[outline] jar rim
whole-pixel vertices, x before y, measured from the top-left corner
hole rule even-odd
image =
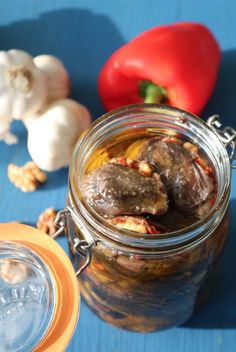
[[[188,243],[193,240],[198,239],[203,230],[208,233],[210,229],[214,228],[222,218],[227,208],[229,198],[231,177],[230,162],[229,156],[225,147],[216,134],[205,122],[195,115],[180,109],[162,104],[148,104],[138,104],[128,105],[109,112],[103,115],[92,123],[88,129],[81,135],[76,144],[74,149],[70,166],[69,179],[69,189],[70,199],[76,211],[79,211],[93,235],[97,237],[98,232],[102,237],[120,244],[134,247],[151,248],[167,248],[178,245]],[[139,238],[135,232],[127,230],[119,229],[109,223],[94,210],[90,207],[83,195],[79,182],[80,177],[82,177],[82,166],[80,169],[79,175],[75,173],[78,159],[84,157],[89,148],[86,144],[91,139],[93,140],[104,132],[115,119],[117,125],[131,114],[135,114],[139,111],[143,114],[167,115],[176,119],[175,122],[183,128],[187,122],[194,125],[200,130],[203,129],[209,136],[219,150],[221,157],[220,163],[225,170],[221,169],[221,176],[225,176],[225,181],[221,188],[217,193],[217,197],[214,205],[208,213],[202,218],[190,225],[182,229],[162,234],[144,234]],[[147,115],[142,118],[147,120]]]

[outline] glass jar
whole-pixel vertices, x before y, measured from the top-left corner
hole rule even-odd
[[[205,300],[211,285],[211,280],[226,239],[228,223],[228,208],[230,188],[230,165],[230,159],[234,159],[236,131],[231,128],[219,129],[220,125],[218,118],[214,116],[208,119],[209,126],[195,116],[171,107],[144,104],[125,107],[107,114],[98,120],[85,132],[76,145],[69,173],[69,190],[66,208],[58,213],[56,222],[59,226],[58,231],[51,238],[41,231],[32,227],[16,223],[0,224],[0,346],[5,350],[14,352],[27,351],[41,352],[60,351],[65,349],[73,334],[77,322],[79,311],[80,291],[88,304],[101,318],[114,325],[127,329],[144,332],[159,330],[184,323]],[[164,234],[139,234],[114,227],[97,214],[85,201],[81,187],[81,181],[85,172],[94,165],[101,165],[107,158],[106,150],[111,147],[119,154],[128,141],[142,137],[161,135],[175,135],[180,134],[201,147],[201,152],[206,155],[215,171],[217,186],[217,197],[210,211],[200,220],[184,228]],[[67,255],[54,239],[61,234],[66,230],[72,258],[77,269],[76,273]],[[21,329],[16,328],[22,323]]]
[[[100,317],[113,325],[134,331],[147,332],[159,330],[179,325],[185,322],[206,299],[210,288],[212,276],[215,270],[227,236],[228,220],[228,209],[231,177],[230,170],[230,158],[216,131],[218,124],[216,117],[210,120],[211,128],[199,118],[184,111],[169,106],[140,104],[122,108],[105,115],[93,123],[81,137],[75,147],[69,173],[69,190],[67,204],[67,228],[68,239],[74,264],[78,271],[81,294],[91,309]],[[90,207],[83,196],[81,181],[92,162],[99,164],[106,156],[106,150],[124,145],[132,139],[142,138],[159,135],[173,135],[180,134],[198,146],[210,161],[214,169],[217,186],[217,199],[209,212],[201,219],[183,229],[160,235],[138,235],[131,231],[119,229],[108,223]],[[228,144],[232,146],[233,139],[224,132],[221,137],[228,140]]]
[[[78,320],[80,296],[77,280],[71,261],[61,247],[51,238],[41,231],[32,227],[16,223],[0,224],[0,350],[11,352],[26,352],[30,351],[41,352],[64,351],[72,336]]]

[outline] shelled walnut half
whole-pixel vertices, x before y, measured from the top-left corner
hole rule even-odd
[[[42,213],[41,213],[38,219],[37,224],[37,228],[41,230],[50,236],[51,236],[55,233],[57,229],[56,226],[55,221],[57,213],[57,212],[58,211],[53,208],[48,208]]]
[[[27,162],[24,166],[20,167],[14,164],[9,164],[8,169],[8,175],[9,179],[16,187],[20,189],[24,192],[32,192],[36,190],[39,186],[47,180],[47,177],[45,173],[39,169],[37,165],[34,162],[30,161],[31,162]]]
[[[120,216],[112,219],[108,221],[108,222],[117,227],[123,229],[135,232],[146,234],[160,234],[160,230],[154,226],[152,226],[145,218],[138,216],[140,217],[130,216]]]

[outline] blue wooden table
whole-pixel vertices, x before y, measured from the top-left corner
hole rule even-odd
[[[115,1],[89,0],[85,1],[21,0],[0,0],[0,50],[20,48],[30,52],[34,55],[45,53],[53,54],[63,60],[70,73],[73,84],[72,96],[89,107],[95,118],[103,112],[99,101],[96,88],[96,81],[99,70],[106,59],[115,49],[140,32],[155,25],[184,20],[203,22],[210,27],[219,41],[223,51],[219,77],[216,89],[204,112],[205,117],[215,113],[219,113],[225,125],[236,126],[236,2],[232,0],[217,1],[167,0],[163,1],[125,0]],[[216,352],[236,352],[236,281],[235,277],[236,257],[236,170],[232,178],[231,217],[229,238],[214,285],[213,295],[204,309],[183,326],[159,333],[145,334],[132,333],[113,328],[99,319],[82,303],[79,322],[73,338],[68,347],[67,352]],[[48,182],[35,193],[25,194],[15,188],[7,179],[7,165],[11,162],[19,165],[29,160],[26,145],[26,131],[18,122],[12,126],[19,137],[19,144],[9,147],[0,142],[0,222],[6,222],[15,220],[34,225],[39,214],[47,207],[63,208],[67,191],[67,169],[48,175]],[[67,250],[66,242],[63,238],[58,241]]]

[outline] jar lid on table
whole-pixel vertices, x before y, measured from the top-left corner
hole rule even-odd
[[[80,296],[78,282],[72,265],[66,253],[53,239],[41,231],[32,227],[16,223],[0,224],[0,347],[9,352],[42,351],[46,352],[63,351],[68,344],[73,334],[78,319]]]

